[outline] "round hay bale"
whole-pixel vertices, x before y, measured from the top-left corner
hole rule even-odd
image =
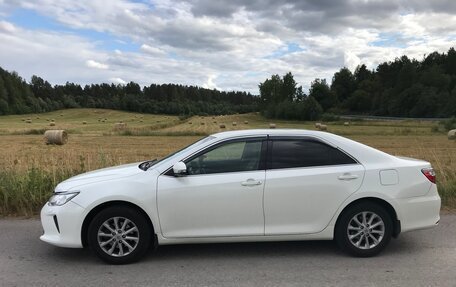
[[[456,129],[452,129],[454,130],[450,130],[448,133],[448,139],[451,140],[456,140]]]
[[[320,129],[320,127],[322,124],[318,122],[316,123],[315,124],[315,128]]]
[[[55,126],[57,124],[54,122],[50,122],[49,126],[50,125],[51,126]]]
[[[276,124],[274,123],[270,123],[269,126],[270,129],[275,129],[276,128]]]
[[[199,123],[202,125],[205,125],[205,123],[203,122]]]
[[[25,121],[27,119],[23,118],[22,117],[21,121]]]
[[[320,125],[320,128],[318,128],[322,131],[327,131],[327,125],[322,125],[324,124]]]
[[[85,125],[88,123],[85,121],[83,121],[82,124]]]
[[[235,126],[237,125],[237,122],[232,122],[232,125]]]
[[[121,122],[117,122],[119,123],[115,123],[114,126],[114,130],[117,131],[123,130],[126,129],[127,125],[128,124]]]
[[[344,126],[349,126],[351,124],[348,122],[344,122]]]
[[[55,119],[52,119],[49,121],[54,122],[55,122]]]
[[[31,119],[27,119],[25,122],[30,124],[31,122],[32,124],[32,120]]]
[[[47,144],[51,144],[62,145],[66,144],[68,140],[68,135],[66,131],[64,130],[46,130],[44,134],[45,143]]]
[[[249,122],[248,121],[244,121],[244,124],[249,124]]]
[[[223,129],[226,128],[225,124],[220,124],[219,127]]]

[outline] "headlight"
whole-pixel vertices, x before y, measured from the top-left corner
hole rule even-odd
[[[52,206],[62,206],[76,196],[80,192],[59,192],[61,193],[56,193],[53,195],[51,197],[48,202],[49,205]]]

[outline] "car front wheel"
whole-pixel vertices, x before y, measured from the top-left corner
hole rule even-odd
[[[89,226],[88,233],[88,240],[89,246],[97,256],[106,262],[112,264],[127,264],[139,260],[147,251],[150,245],[151,239],[151,231],[146,218],[134,209],[124,206],[113,206],[105,209],[98,213],[93,219]]]
[[[335,237],[337,243],[342,249],[352,255],[360,257],[368,257],[376,255],[386,247],[391,238],[393,229],[391,216],[388,213],[382,206],[371,202],[362,202],[351,207],[342,214],[336,226]]]

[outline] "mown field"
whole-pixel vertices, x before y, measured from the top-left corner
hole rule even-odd
[[[71,109],[43,114],[4,116],[0,117],[0,215],[6,216],[11,215],[29,216],[36,214],[52,192],[55,185],[60,181],[72,175],[102,167],[163,157],[167,154],[191,143],[208,134],[227,130],[261,128],[268,128],[270,123],[275,123],[278,128],[295,128],[314,129],[314,122],[280,121],[266,119],[257,114],[248,114],[221,116],[197,116],[185,119],[167,115],[150,115],[98,109]],[[344,121],[325,122],[329,131],[356,140],[392,154],[429,160],[438,173],[439,191],[446,209],[456,209],[456,141],[449,141],[445,133],[436,131],[436,122],[402,121],[352,121],[349,126],[344,126]],[[43,139],[43,134],[46,129],[66,129],[69,133],[69,142],[64,146],[46,145]],[[126,123],[126,128],[121,129],[115,128],[118,122]],[[49,126],[53,119],[56,126]],[[222,123],[226,128],[219,128]]]

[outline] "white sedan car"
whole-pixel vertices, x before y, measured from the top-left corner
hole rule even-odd
[[[44,230],[41,240],[57,246],[79,248],[88,246],[104,261],[115,264],[129,263],[139,259],[153,245],[217,242],[305,240],[335,240],[342,249],[355,256],[372,256],[383,250],[392,237],[396,237],[402,232],[432,227],[438,224],[441,201],[436,188],[434,171],[428,162],[409,158],[396,157],[351,140],[329,133],[304,130],[243,130],[214,134],[162,159],[97,170],[73,177],[59,184],[41,212],[41,219]]]

